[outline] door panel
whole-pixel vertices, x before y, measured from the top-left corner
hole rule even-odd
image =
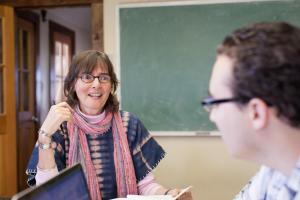
[[[1,72],[1,79],[0,84],[1,96],[0,129],[0,196],[10,196],[17,192],[17,185],[16,152],[17,147],[16,144],[16,110],[15,101],[16,103],[15,94],[15,80],[14,82],[15,74],[15,58],[14,51],[15,53],[14,32],[14,13],[13,8],[5,6],[0,6],[1,29],[0,33],[1,37],[0,54],[1,54],[0,58],[1,62],[0,66]]]
[[[18,108],[17,110],[18,114],[17,123],[17,143],[18,149],[17,153],[18,169],[18,190],[22,190],[28,187],[26,182],[27,178],[26,171],[28,161],[35,144],[37,138],[36,123],[34,119],[36,118],[35,103],[35,59],[35,55],[34,24],[31,22],[21,18],[17,16],[17,50],[18,54],[17,67],[18,74],[17,101]]]

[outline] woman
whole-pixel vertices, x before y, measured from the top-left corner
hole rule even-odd
[[[164,151],[150,135],[139,119],[130,113],[123,111],[119,111],[119,103],[116,97],[115,92],[117,88],[118,82],[111,63],[107,55],[99,51],[91,50],[80,53],[74,57],[65,80],[64,91],[67,98],[67,102],[62,102],[52,106],[46,118],[39,131],[38,141],[28,166],[27,173],[29,176],[28,181],[29,185],[39,184],[56,175],[62,169],[80,162],[84,169],[92,200],[100,199],[104,200],[119,197],[126,197],[127,194],[139,194],[143,195],[164,194],[169,194],[174,196],[181,191],[178,189],[167,189],[156,183],[154,178],[151,172],[165,155]]]

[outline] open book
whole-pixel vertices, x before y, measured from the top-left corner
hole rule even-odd
[[[127,195],[127,198],[116,198],[111,200],[174,200],[174,198],[170,195],[152,195],[148,196],[136,195]]]
[[[127,198],[116,198],[111,200],[174,200],[178,199],[181,195],[188,191],[193,187],[191,186],[190,186],[186,187],[187,188],[181,190],[181,192],[175,197],[170,196],[172,195],[152,195],[148,196],[136,195],[127,195]]]

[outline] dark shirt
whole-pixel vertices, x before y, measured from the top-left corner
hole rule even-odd
[[[132,156],[137,182],[141,180],[156,167],[160,160],[166,155],[162,148],[154,139],[138,118],[129,112],[120,111],[122,119],[123,125],[126,131],[130,151]],[[114,150],[112,130],[110,128],[106,133],[95,136],[87,134],[87,139],[91,156],[96,172],[103,200],[109,200],[107,199],[117,198],[117,192],[116,175],[114,163]],[[67,123],[63,123],[63,132],[61,129],[52,135],[52,140],[57,143],[57,147],[55,150],[55,159],[59,172],[66,167],[66,161],[68,156],[69,142],[67,131]],[[28,184],[31,186],[35,185],[36,168],[38,160],[38,148],[36,144],[30,160],[28,164],[28,168],[26,172],[28,175]]]

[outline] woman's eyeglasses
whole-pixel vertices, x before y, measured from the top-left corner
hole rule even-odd
[[[236,98],[227,98],[219,99],[215,99],[211,97],[207,97],[203,99],[201,103],[203,107],[207,112],[211,112],[213,108],[217,105],[224,103],[231,102],[235,102],[240,100]]]
[[[86,74],[81,74],[83,75],[79,76],[83,82],[88,83],[92,83],[95,79],[96,78],[98,79],[100,83],[106,83],[110,82],[111,79],[109,75],[105,74],[101,74],[98,76],[94,76],[90,74],[84,73]]]

